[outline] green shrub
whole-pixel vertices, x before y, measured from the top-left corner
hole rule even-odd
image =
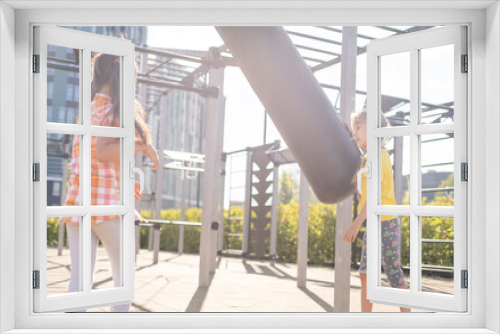
[[[335,246],[336,206],[318,203],[309,205],[308,244],[308,263],[318,265],[334,265]],[[294,199],[289,202],[278,206],[277,259],[284,262],[297,263],[297,244],[299,205]],[[234,218],[243,218],[243,208],[235,206],[225,212],[224,237],[224,249],[242,249],[242,237],[230,237],[228,233],[243,233],[243,220]],[[453,218],[430,217],[423,217],[422,222],[423,227],[422,234],[422,239],[442,239],[453,240]],[[424,243],[422,247],[422,263],[434,265],[453,266],[453,244],[436,244]],[[177,252],[179,243],[179,225],[161,225],[160,249],[172,252]],[[184,226],[184,253],[199,254],[200,232],[200,226]],[[402,217],[401,254],[401,264],[406,267],[409,263],[409,224],[408,217]],[[57,246],[58,238],[58,218],[47,218],[47,246]],[[161,220],[180,220],[180,209],[170,209],[161,211]],[[196,222],[201,222],[201,209],[195,208],[188,208],[185,215],[187,221]],[[445,195],[436,197],[429,205],[453,205],[453,199]],[[141,248],[147,248],[149,235],[149,228],[143,227],[141,231]],[[151,215],[150,211],[144,210],[140,212],[144,218],[149,219]],[[359,248],[362,242],[358,237],[357,244]],[[363,227],[359,234],[363,233]]]

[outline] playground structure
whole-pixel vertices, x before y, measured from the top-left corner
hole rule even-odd
[[[161,221],[163,173],[157,173],[155,180],[155,204],[153,217],[145,223],[137,223],[137,228],[150,227],[149,249],[153,251],[153,264],[158,262],[161,226],[167,224],[180,225],[179,253],[182,254],[183,227],[191,224],[201,228],[199,287],[209,286],[210,274],[214,272],[217,254],[223,254],[224,196],[227,154],[222,151],[224,120],[224,66],[240,66],[289,148],[281,150],[279,141],[245,149],[247,159],[243,227],[242,233],[233,237],[242,237],[241,256],[268,257],[272,263],[276,259],[278,171],[280,165],[297,162],[301,168],[297,286],[305,288],[307,263],[307,232],[309,183],[320,200],[330,203],[338,203],[335,267],[335,292],[334,311],[349,311],[349,278],[351,263],[351,245],[342,242],[342,234],[352,221],[352,195],[354,187],[351,181],[359,165],[359,153],[343,123],[350,123],[350,114],[355,108],[355,94],[366,94],[355,89],[356,57],[366,51],[366,47],[358,47],[358,38],[369,40],[375,38],[358,33],[357,27],[332,28],[323,26],[342,36],[341,42],[335,41],[343,50],[338,54],[301,45],[294,45],[288,35],[300,34],[273,27],[219,27],[218,30],[225,42],[225,46],[211,48],[209,52],[176,52],[145,47],[135,47],[142,66],[137,80],[139,94],[143,95],[148,86],[158,89],[158,102],[167,106],[169,92],[177,90],[192,92],[205,98],[205,154],[165,150],[167,115],[162,113],[157,127],[160,164],[164,170],[173,169],[181,170],[181,179],[188,170],[203,175],[202,214],[201,223],[186,222],[183,216],[186,208],[185,191],[181,197],[181,221]],[[402,142],[396,138],[394,148],[395,199],[400,205],[403,192],[402,176]],[[312,72],[340,63],[342,76],[340,86],[318,83]],[[431,111],[437,112],[438,118],[452,117],[453,108],[443,105],[438,106],[422,103]],[[384,96],[382,110],[388,113],[393,107],[409,102],[402,99]],[[297,49],[319,52],[335,57],[327,62],[301,55]],[[169,77],[170,73],[180,72],[176,60],[196,65],[192,71],[180,77]],[[323,91],[324,88],[338,91],[341,97],[340,108],[333,106]],[[387,118],[393,123],[406,123],[408,115],[401,111]],[[431,27],[413,27],[404,31],[386,27],[379,28],[397,34]],[[139,155],[136,160],[136,166],[147,170],[148,166]],[[55,61],[50,66],[72,70],[70,66]],[[154,64],[149,61],[151,54],[163,58]],[[59,225],[59,238],[64,236],[64,225]]]

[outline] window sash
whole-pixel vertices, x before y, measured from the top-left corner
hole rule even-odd
[[[466,198],[467,188],[466,183],[460,180],[460,164],[467,161],[466,130],[466,76],[460,73],[460,55],[467,53],[465,40],[466,28],[455,26],[435,29],[372,41],[368,46],[368,84],[367,145],[368,157],[367,161],[371,162],[372,176],[368,181],[367,210],[367,228],[375,233],[368,233],[367,275],[367,295],[369,300],[380,303],[420,309],[463,312],[467,310],[467,289],[461,289],[461,270],[467,270],[466,256],[467,252],[466,232],[467,204]],[[419,50],[450,44],[454,44],[454,83],[454,124],[418,125],[421,105],[420,96],[420,65]],[[420,216],[454,217],[454,296],[418,291],[421,284],[421,245]],[[433,207],[420,205],[421,179],[421,145],[419,135],[426,134],[454,133],[454,207]],[[380,91],[380,57],[401,52],[410,52],[410,126],[387,128],[380,128],[379,122],[381,106]],[[383,287],[379,286],[381,262],[381,214],[409,215],[410,219],[410,289],[406,290]],[[381,184],[380,179],[380,163],[381,137],[410,135],[410,205],[402,206],[380,205]]]
[[[134,45],[129,41],[59,28],[44,26],[36,26],[34,32],[34,54],[40,54],[40,73],[33,74],[34,90],[34,162],[40,162],[40,182],[34,183],[34,220],[39,223],[34,224],[34,259],[33,268],[40,271],[40,289],[33,289],[35,312],[71,311],[124,302],[133,299],[134,257],[134,180],[129,177],[129,163],[134,161],[135,132],[134,125]],[[46,252],[47,244],[46,217],[79,216],[81,226],[80,241],[80,292],[47,296],[47,265]],[[80,110],[81,124],[47,123],[47,45],[55,45],[80,50]],[[80,135],[80,206],[69,207],[59,206],[47,207],[46,191],[47,181],[44,174],[47,169],[47,153],[46,139],[47,133]],[[121,215],[121,253],[122,287],[102,290],[92,290],[91,273],[91,215]],[[122,76],[120,97],[122,106],[121,127],[116,128],[91,126],[91,76],[91,52],[101,52],[118,56],[122,59],[120,63]],[[121,172],[120,199],[122,204],[109,206],[91,206],[91,136],[107,136],[121,139],[120,168]]]

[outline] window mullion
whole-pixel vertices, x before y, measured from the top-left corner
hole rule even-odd
[[[89,211],[83,217],[82,221],[83,225],[81,230],[82,234],[82,239],[80,245],[80,249],[82,258],[80,272],[80,281],[83,285],[82,292],[90,294],[91,288],[91,280],[92,276],[91,269],[91,216]],[[82,203],[85,207],[90,207],[91,203],[91,133],[88,132],[82,136],[80,149],[81,161],[80,185],[81,189]],[[91,73],[90,69],[91,59],[91,50],[85,47],[80,67],[82,69],[81,78],[81,87],[82,91],[81,106],[82,124],[87,127],[90,127],[91,123],[90,105],[91,99]]]
[[[420,204],[419,200],[420,188],[420,172],[419,168],[420,162],[420,148],[418,135],[413,131],[417,126],[419,122],[420,98],[420,70],[419,51],[414,48],[410,50],[410,126],[412,129],[410,136],[410,228],[410,290],[412,294],[418,292],[420,285],[420,268],[421,264],[419,260],[420,247],[419,218],[414,212],[414,209]]]

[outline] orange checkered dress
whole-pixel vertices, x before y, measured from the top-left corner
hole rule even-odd
[[[120,205],[120,162],[99,162],[96,158],[96,145],[97,137],[91,137],[91,205]],[[80,205],[80,180],[79,176],[80,170],[80,163],[79,159],[80,153],[80,136],[74,135],[72,157],[70,165],[70,174],[65,205],[68,206],[76,206]],[[94,97],[91,106],[91,125],[96,126],[112,126],[113,113],[111,99],[108,95],[97,93]],[[108,220],[120,217],[113,214],[113,216],[92,216],[91,219],[92,224],[104,222]],[[78,223],[79,217],[65,217],[60,221]]]

